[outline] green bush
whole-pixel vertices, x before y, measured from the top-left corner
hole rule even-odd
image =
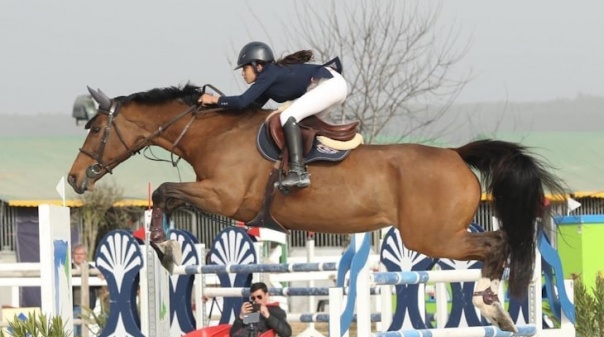
[[[7,335],[0,329],[0,337],[69,337],[72,335],[71,331],[66,331],[66,324],[64,324],[61,316],[55,316],[49,319],[45,314],[40,313],[36,316],[34,313],[29,313],[27,318],[23,320],[15,316],[13,320],[8,322],[9,327],[9,331]]]
[[[576,330],[577,336],[584,337],[599,337],[604,336],[604,277],[601,272],[597,274],[595,287],[589,291],[578,276],[574,278],[574,300],[576,315]]]
[[[86,326],[90,332],[90,336],[99,336],[106,325],[109,314],[108,306],[104,305],[102,300],[101,303],[101,313],[97,314],[90,308],[83,305],[82,310],[81,318],[83,323],[82,324]]]
[[[561,324],[561,322],[557,319],[552,310],[548,301],[543,301],[542,303],[542,307],[543,315],[547,317],[553,324],[553,328],[556,329],[560,328]]]

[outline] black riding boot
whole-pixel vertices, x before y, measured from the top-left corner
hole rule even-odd
[[[281,182],[283,187],[306,187],[310,185],[310,176],[307,172],[304,163],[301,130],[294,117],[290,117],[283,126],[286,141],[289,151],[290,162],[289,164],[290,168],[288,174]]]

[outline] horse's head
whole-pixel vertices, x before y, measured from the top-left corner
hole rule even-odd
[[[121,101],[117,99],[111,99],[100,90],[94,90],[89,87],[88,89],[92,96],[99,105],[97,114],[87,122],[86,127],[90,131],[69,173],[68,182],[78,194],[93,188],[95,182],[107,173],[112,173],[113,168],[139,150],[135,145],[141,131],[135,132],[136,125],[123,116]]]
[[[263,120],[265,114],[259,114],[249,110],[245,113],[224,111],[218,108],[204,109],[196,105],[203,88],[187,84],[179,87],[158,88],[112,99],[99,90],[88,89],[99,105],[98,112],[85,126],[90,131],[69,173],[68,181],[77,193],[82,193],[93,188],[95,182],[107,173],[111,173],[115,167],[146,146],[155,145],[163,148],[182,158],[194,166],[192,161],[201,160],[202,155],[198,152],[212,148],[212,141],[219,142],[223,139],[214,139],[216,135],[226,134],[226,130],[234,129],[247,131],[230,133],[229,141],[240,144],[242,137],[250,138],[252,147],[257,125]],[[241,124],[242,119],[246,124]]]
[[[200,94],[199,87],[188,84],[181,87],[156,88],[148,91],[135,93],[128,96],[111,99],[100,90],[88,89],[94,99],[99,105],[97,114],[85,125],[90,131],[72,167],[67,180],[77,193],[83,193],[87,190],[92,189],[96,181],[108,173],[112,173],[112,169],[146,146],[155,145],[162,147],[181,157],[183,153],[185,133],[194,137],[197,145],[199,140],[199,128],[206,124],[209,129],[215,128],[216,124],[205,122],[196,124],[198,132],[189,131],[191,125],[198,115],[197,100]]]

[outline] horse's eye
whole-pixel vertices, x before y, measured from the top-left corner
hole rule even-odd
[[[91,131],[91,132],[95,134],[99,133],[100,129],[100,127],[96,126],[92,128]]]

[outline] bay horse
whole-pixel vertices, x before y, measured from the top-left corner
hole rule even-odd
[[[563,198],[565,194],[562,181],[547,170],[547,165],[533,156],[521,144],[492,140],[478,140],[457,148],[439,148],[415,144],[361,145],[340,163],[319,162],[311,164],[308,169],[312,176],[312,185],[288,195],[277,193],[273,201],[273,215],[286,229],[331,233],[350,233],[374,231],[387,226],[397,226],[406,247],[434,258],[482,261],[481,279],[476,283],[473,302],[490,322],[504,330],[515,331],[515,326],[501,304],[497,293],[505,266],[510,268],[508,285],[510,296],[524,297],[533,274],[536,242],[535,220],[542,216],[546,191]],[[143,148],[150,145],[164,148],[190,163],[196,175],[195,182],[164,182],[152,193],[154,212],[169,214],[177,207],[190,205],[204,211],[246,222],[254,218],[261,208],[273,163],[261,156],[256,147],[257,132],[271,111],[254,108],[232,111],[200,108],[195,106],[200,93],[199,87],[188,84],[180,87],[159,88],[111,99],[101,91],[89,90],[99,105],[97,115],[88,122],[89,133],[68,175],[68,182],[78,194],[92,189],[96,181]],[[490,195],[500,222],[500,230],[473,234],[467,230],[482,199],[481,182],[472,169],[479,171],[486,192]],[[166,237],[158,235],[152,239],[160,242]]]

